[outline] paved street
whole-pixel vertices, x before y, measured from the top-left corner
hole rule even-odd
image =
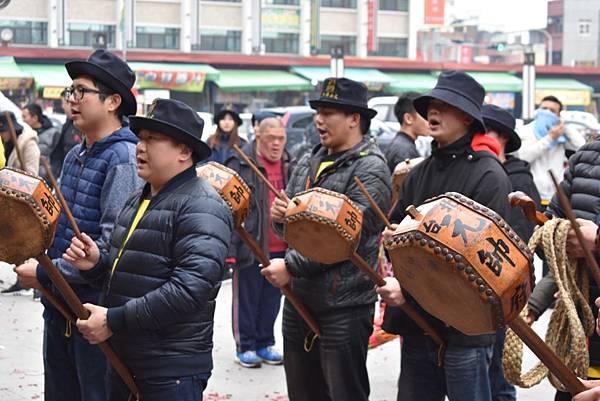
[[[29,297],[15,296],[1,296],[0,301],[0,313],[4,323],[0,327],[0,401],[43,400],[43,372],[41,352],[42,346],[42,305]],[[218,298],[215,327],[214,370],[205,394],[205,401],[229,400],[238,401],[283,401],[287,400],[283,368],[266,365],[259,369],[243,369],[233,361],[234,344],[230,329],[231,285],[227,280],[223,285]],[[393,341],[370,351],[368,362],[371,385],[371,401],[395,401],[396,391],[396,381],[399,371],[399,341]],[[554,391],[545,380],[541,385],[529,390],[519,390],[518,400],[530,401],[552,400]],[[14,281],[14,275],[10,269],[0,263],[0,280],[4,281],[0,288],[6,288]],[[276,329],[279,345],[281,337],[280,320]],[[531,366],[534,360],[529,353],[526,358],[527,366]],[[545,328],[546,322],[537,323],[537,329]]]

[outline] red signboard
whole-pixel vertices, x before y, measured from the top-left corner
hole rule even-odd
[[[377,0],[368,0],[368,6],[367,17],[368,19],[367,24],[368,28],[367,39],[367,48],[368,52],[374,52],[377,50],[376,35],[376,20]]]
[[[432,25],[444,25],[444,16],[445,0],[425,0],[425,14],[424,23]]]
[[[464,64],[468,64],[472,62],[473,54],[473,49],[471,46],[465,45],[460,45],[460,50],[459,63]]]

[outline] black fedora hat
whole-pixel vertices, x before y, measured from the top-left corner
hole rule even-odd
[[[214,117],[214,124],[218,125],[220,120],[224,118],[226,114],[230,114],[235,121],[238,127],[240,127],[243,123],[243,121],[237,111],[233,106],[230,105],[223,108],[216,113]]]
[[[70,77],[74,79],[83,75],[87,75],[97,80],[120,95],[122,100],[124,115],[136,115],[137,107],[136,99],[131,90],[135,82],[135,74],[130,68],[125,61],[114,54],[103,49],[98,49],[91,54],[87,60],[66,62],[65,66]]]
[[[154,100],[147,113],[147,117],[135,116],[129,116],[131,129],[137,136],[143,128],[158,132],[171,137],[177,141],[183,143],[191,148],[200,161],[208,158],[211,154],[211,150],[208,145],[201,140],[204,125],[203,121],[193,109],[181,101],[169,99],[161,99],[159,98]]]
[[[0,132],[9,131],[10,127],[7,120],[6,115],[3,111],[1,114],[0,112]],[[13,127],[16,132],[17,133],[22,132],[23,128],[17,121],[14,113],[10,111],[8,111],[8,113],[12,122]]]
[[[515,130],[515,118],[507,111],[495,105],[489,104],[484,104],[482,110],[483,120],[488,128],[495,128],[502,133],[508,134],[509,138],[505,148],[505,153],[510,153],[518,150],[521,146],[521,140],[518,134]]]
[[[485,90],[476,80],[466,73],[459,71],[444,71],[439,76],[435,87],[428,93],[415,99],[413,104],[417,112],[427,120],[427,109],[431,100],[435,99],[440,100],[464,112],[473,118],[475,126],[479,132],[485,132],[485,126],[481,114],[481,110],[485,95]]]
[[[362,83],[345,78],[327,78],[323,83],[322,90],[319,98],[309,101],[310,107],[314,109],[318,107],[329,107],[358,113],[364,116],[370,120],[377,114],[376,110],[370,109],[367,105],[368,92],[366,86]]]

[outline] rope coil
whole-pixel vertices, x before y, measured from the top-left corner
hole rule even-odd
[[[588,301],[589,281],[587,269],[576,262],[567,258],[566,241],[571,225],[567,219],[553,219],[537,228],[529,242],[529,248],[533,253],[540,245],[546,257],[546,261],[558,288],[558,297],[546,333],[545,342],[556,354],[577,376],[585,378],[589,367],[589,357],[587,347],[587,337],[591,335],[594,328],[594,318]],[[532,369],[522,374],[523,344],[520,338],[508,328],[503,353],[503,365],[505,376],[509,382],[523,388],[529,388],[541,382],[544,378],[548,377],[553,386],[559,390],[566,391],[560,382],[555,378],[540,361]],[[527,308],[523,308],[521,317],[527,316]],[[581,320],[577,312],[581,313]]]

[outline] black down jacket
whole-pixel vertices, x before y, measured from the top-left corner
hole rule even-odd
[[[109,341],[137,378],[182,376],[212,371],[212,344],[215,303],[233,226],[230,210],[210,185],[196,175],[195,168],[190,168],[173,178],[152,198],[146,211],[128,240],[112,273],[113,265],[138,209],[140,201],[149,194],[149,185],[133,194],[118,217],[110,243],[110,252],[102,252],[99,264],[83,275],[95,284],[106,283],[101,303],[108,308],[108,324],[114,334]]]
[[[322,159],[327,153],[327,149],[320,145],[316,146],[310,154],[304,156],[294,169],[286,190],[287,196],[291,198],[296,194],[312,187],[320,187],[346,195],[357,204],[363,213],[362,231],[357,251],[371,266],[375,266],[378,252],[378,238],[384,227],[366,198],[355,183],[354,178],[358,176],[382,210],[388,210],[390,206],[391,192],[391,176],[384,157],[377,145],[364,138],[360,143],[340,156],[334,163],[323,170],[317,179],[315,177]],[[327,311],[345,307],[371,304],[375,302],[376,296],[373,284],[363,272],[349,261],[328,265],[313,262],[299,254],[296,250],[289,248],[285,257],[288,268],[293,277],[292,288],[298,295],[308,308],[315,312]],[[274,229],[281,235],[283,231],[283,225],[274,223]]]
[[[497,157],[486,151],[475,152],[471,147],[472,135],[466,135],[453,143],[438,149],[434,140],[432,155],[416,166],[407,176],[401,187],[398,205],[394,210],[392,217],[393,222],[400,222],[405,216],[405,209],[410,205],[420,206],[427,199],[450,191],[460,193],[493,210],[506,218],[508,214],[508,202],[507,197],[511,190],[511,185],[505,171]],[[493,344],[495,340],[495,335],[467,336],[461,333],[425,312],[411,296],[406,294],[407,301],[417,307],[426,319],[451,343],[456,345],[477,347]],[[388,306],[384,315],[384,330],[396,334],[407,335],[422,334],[422,330],[398,308]]]

